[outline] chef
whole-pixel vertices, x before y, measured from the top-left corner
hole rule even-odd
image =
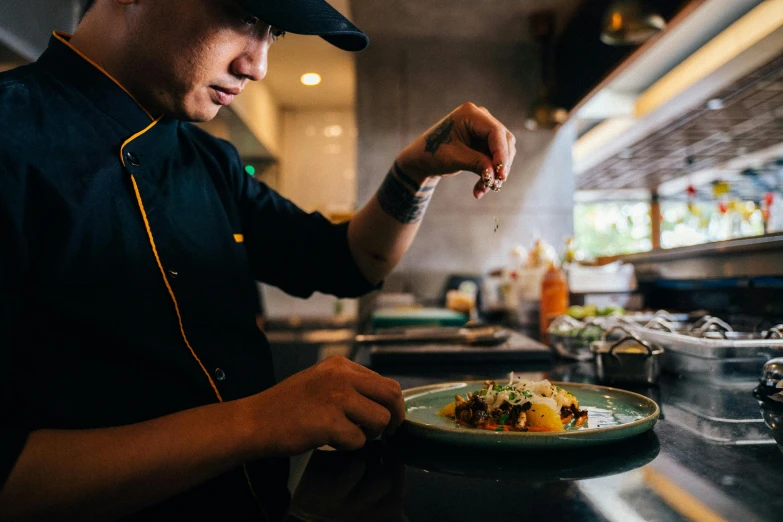
[[[91,0],[74,35],[55,32],[38,62],[0,74],[0,360],[3,422],[0,455],[0,519],[276,520],[285,516],[289,500],[286,484],[289,457],[326,444],[350,450],[399,425],[405,413],[398,383],[342,358],[330,358],[275,385],[268,343],[255,324],[257,280],[304,298],[317,291],[350,298],[376,289],[410,246],[437,183],[463,169],[479,175],[472,193],[478,199],[504,182],[515,156],[514,136],[486,110],[466,102],[401,151],[374,197],[347,224],[333,225],[318,213],[308,214],[246,174],[235,148],[187,123],[210,120],[249,84],[265,78],[269,48],[287,32],[318,35],[343,50],[360,51],[368,38],[323,0]]]

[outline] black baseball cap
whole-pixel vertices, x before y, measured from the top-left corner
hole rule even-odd
[[[324,0],[238,0],[251,14],[280,30],[297,34],[321,36],[325,40],[341,49],[349,51],[360,51],[367,47],[369,40],[367,36],[328,3]]]

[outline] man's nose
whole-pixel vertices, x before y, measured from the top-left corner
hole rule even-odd
[[[254,81],[261,81],[266,75],[267,71],[269,42],[265,39],[256,39],[243,50],[242,54],[233,61],[231,71],[234,75]]]

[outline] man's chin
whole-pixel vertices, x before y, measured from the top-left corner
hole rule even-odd
[[[222,107],[220,106],[212,105],[208,107],[200,107],[197,109],[182,111],[185,112],[176,118],[184,121],[197,123],[208,122],[215,118]]]

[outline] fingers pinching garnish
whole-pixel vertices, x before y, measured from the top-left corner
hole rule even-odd
[[[488,168],[484,170],[482,177],[483,182],[485,187],[491,188],[494,185],[493,180],[490,169]]]

